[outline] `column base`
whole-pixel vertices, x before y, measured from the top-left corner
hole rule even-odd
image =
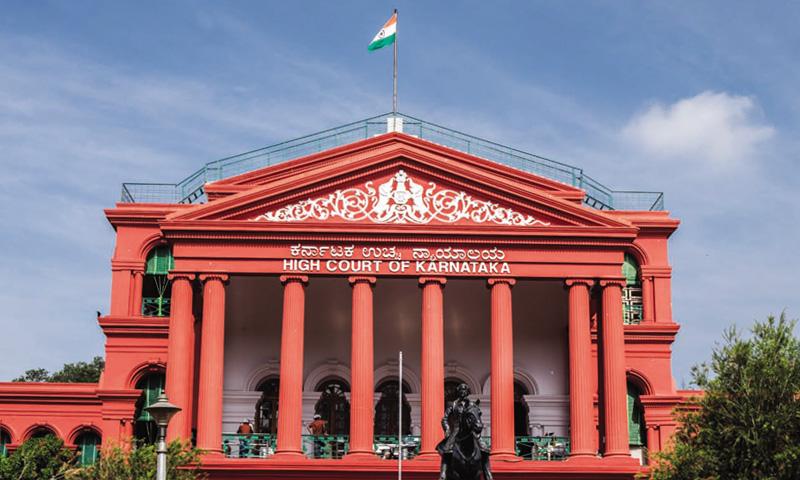
[[[490,456],[491,461],[496,462],[496,461],[503,462],[521,462],[523,459],[515,454],[507,452],[498,452],[496,453],[491,453]]]
[[[303,460],[307,458],[305,454],[300,450],[296,451],[278,451],[270,458],[278,460]]]
[[[640,464],[638,459],[634,458],[628,453],[613,453],[611,454],[607,454],[602,457],[603,463],[625,466],[634,465],[638,465]]]
[[[371,451],[366,450],[364,451],[351,451],[346,454],[343,458],[343,460],[348,461],[368,461],[377,459],[377,455]]]
[[[581,452],[579,453],[571,453],[566,461],[572,464],[592,464],[600,462],[601,458],[595,453],[585,452]]]

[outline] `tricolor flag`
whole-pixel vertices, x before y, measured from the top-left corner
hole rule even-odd
[[[391,18],[387,21],[380,31],[377,33],[368,47],[368,50],[371,51],[379,49],[394,43],[396,39],[396,32],[397,12],[395,11]]]

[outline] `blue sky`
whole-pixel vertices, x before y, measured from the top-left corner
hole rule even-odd
[[[674,371],[679,386],[687,379],[690,366],[707,358],[726,325],[750,326],[754,320],[784,310],[797,318],[800,225],[798,147],[800,143],[800,61],[800,5],[790,2],[609,1],[605,2],[193,2],[46,2],[6,1],[0,19],[0,293],[2,327],[0,381],[35,367],[53,368],[102,353],[103,337],[95,322],[95,310],[107,312],[114,236],[101,211],[117,202],[122,181],[176,182],[206,162],[390,110],[391,55],[389,51],[367,52],[366,46],[395,6],[400,9],[400,110],[421,118],[584,168],[588,174],[616,189],[665,190],[667,208],[684,223],[671,242],[674,317],[683,327],[674,348]]]

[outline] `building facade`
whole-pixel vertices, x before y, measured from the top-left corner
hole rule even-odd
[[[202,464],[212,478],[389,478],[395,475],[398,442],[404,446],[407,476],[436,479],[442,414],[458,383],[466,383],[483,410],[484,430],[497,478],[629,478],[646,467],[648,455],[663,448],[677,425],[671,412],[684,398],[671,376],[671,346],[679,329],[672,316],[667,240],[679,224],[657,202],[625,209],[635,192],[609,192],[573,168],[405,117],[405,123],[381,117],[346,130],[329,131],[281,149],[242,155],[191,180],[197,189],[167,186],[170,197],[154,197],[157,186],[126,185],[122,202],[104,212],[116,231],[110,313],[97,318],[106,338],[106,367],[99,384],[0,384],[0,433],[4,452],[33,436],[54,433],[93,459],[98,446],[136,439],[151,442],[155,430],[144,408],[163,390],[182,410],[171,422],[168,437],[190,439],[207,453]],[[404,353],[403,383],[398,383],[398,352]],[[312,435],[309,425],[317,415],[326,424]],[[237,433],[245,419],[252,425],[253,434]]]

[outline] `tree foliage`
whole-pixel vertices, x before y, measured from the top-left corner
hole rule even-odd
[[[40,438],[34,438],[27,441],[9,456],[4,458],[0,457],[0,480],[38,480],[56,478],[63,478],[74,470],[76,455],[72,450],[66,448],[62,440],[51,435]]]
[[[714,349],[710,365],[695,367],[692,373],[694,382],[705,393],[679,415],[681,425],[673,438],[673,446],[658,456],[652,474],[653,480],[738,479],[762,479],[787,480],[800,478],[800,340],[792,336],[796,321],[787,320],[783,314],[777,320],[771,316],[765,322],[757,322],[752,329],[752,335],[745,339],[734,327],[725,332],[723,345]]]
[[[28,370],[21,376],[13,380],[15,382],[51,382],[74,383],[94,383],[98,382],[105,365],[104,357],[96,356],[89,362],[66,363],[62,369],[51,374],[45,369],[41,368]]]

